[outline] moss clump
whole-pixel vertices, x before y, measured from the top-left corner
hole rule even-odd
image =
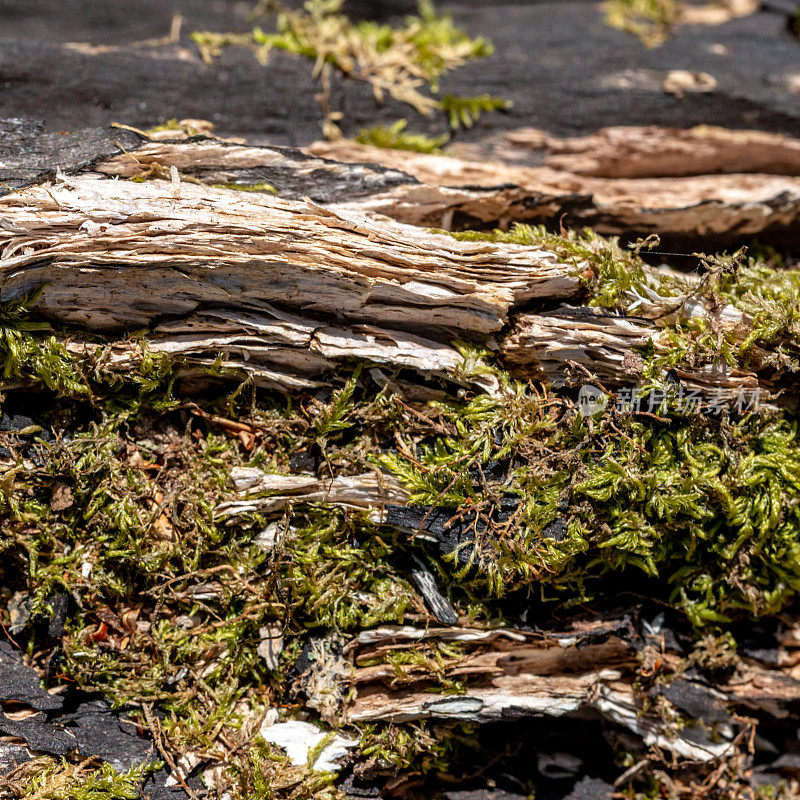
[[[4,788],[14,797],[26,800],[138,800],[141,796],[141,786],[146,777],[160,767],[159,762],[144,764],[119,773],[108,762],[98,766],[89,761],[76,765],[46,757],[41,757],[25,763],[8,775],[4,775]]]
[[[795,500],[800,490],[800,450],[797,421],[793,417],[751,415],[739,421],[672,415],[657,421],[612,413],[589,420],[565,402],[534,392],[519,383],[507,382],[503,398],[478,397],[465,405],[439,405],[438,426],[448,431],[418,445],[406,440],[396,453],[379,456],[379,463],[398,477],[412,494],[412,502],[449,508],[455,520],[468,511],[476,532],[467,567],[453,554],[453,574],[473,595],[503,597],[527,591],[533,582],[556,590],[556,596],[571,602],[599,590],[604,577],[641,573],[664,581],[670,602],[684,611],[695,626],[724,621],[743,612],[755,616],[777,612],[800,587],[800,510]],[[504,465],[502,480],[488,479],[484,472],[489,464]],[[498,511],[510,503],[515,510],[509,518],[498,519]]]
[[[441,109],[447,114],[451,129],[455,130],[461,127],[469,128],[485,113],[501,111],[506,111],[511,108],[511,102],[501,97],[492,96],[487,94],[469,97],[461,97],[446,93],[442,98],[439,103]]]
[[[88,386],[74,359],[70,357],[64,346],[53,337],[41,336],[42,332],[50,330],[50,326],[45,322],[36,320],[30,313],[30,308],[36,302],[41,290],[0,304],[0,363],[2,367],[2,375],[5,381],[21,379],[27,382],[39,383],[60,395],[80,395],[88,392]]]
[[[541,247],[557,253],[584,285],[586,293],[583,302],[588,306],[610,310],[623,316],[636,316],[645,302],[654,308],[649,313],[658,330],[658,345],[646,352],[645,378],[663,389],[663,374],[674,367],[716,363],[739,369],[772,369],[779,373],[800,371],[800,268],[776,268],[767,262],[768,253],[748,257],[744,249],[732,254],[708,255],[697,253],[699,277],[651,267],[640,257],[641,250],[657,243],[657,239],[650,239],[624,250],[615,237],[602,237],[589,229],[551,233],[542,226],[515,224],[509,231],[477,232],[457,232],[437,231],[465,241],[494,241]],[[722,327],[713,323],[714,314],[728,305],[742,316],[740,325]],[[700,304],[705,310],[705,314],[691,314],[686,309],[692,304]]]
[[[287,535],[281,562],[290,607],[298,621],[307,626],[348,630],[373,627],[382,623],[402,624],[409,609],[422,610],[417,595],[398,572],[397,565],[399,547],[359,515],[337,510],[317,509],[308,512],[305,525]]]
[[[360,773],[366,777],[384,774],[397,775],[400,771],[417,772],[423,775],[437,771],[446,772],[453,747],[453,739],[449,737],[440,737],[425,724],[418,724],[401,726],[389,724],[383,726],[367,725],[363,728],[359,749],[366,762],[360,769]]]
[[[356,136],[356,141],[360,143],[388,149],[396,149],[429,154],[441,154],[443,146],[450,140],[447,134],[433,138],[420,134],[406,133],[407,120],[401,119],[392,124],[389,128],[377,126],[363,130]]]
[[[448,94],[440,103],[430,95],[439,92],[439,80],[446,74],[473,59],[487,57],[493,52],[492,44],[482,37],[472,38],[455,26],[451,16],[438,14],[430,0],[420,0],[418,15],[407,17],[404,25],[397,27],[367,21],[353,22],[342,11],[343,0],[308,0],[301,10],[291,10],[276,2],[262,3],[261,10],[276,13],[277,32],[269,33],[256,27],[250,36],[197,32],[191,35],[206,62],[211,62],[227,45],[251,46],[264,64],[272,49],[279,49],[314,61],[314,75],[322,80],[321,102],[325,117],[324,130],[329,139],[342,136],[337,126],[342,114],[329,108],[331,78],[334,73],[370,84],[377,103],[382,104],[386,95],[399,102],[410,105],[421,114],[429,115],[441,108],[449,114],[451,123],[470,124],[479,113],[508,107],[504,100],[489,97],[455,98]]]
[[[681,5],[675,0],[609,0],[605,5],[606,23],[612,27],[638,37],[648,48],[660,45],[670,36],[679,20]]]

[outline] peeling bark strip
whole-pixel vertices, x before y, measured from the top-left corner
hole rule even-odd
[[[785,670],[771,669],[754,660],[742,667],[736,679],[722,680],[714,688],[688,678],[680,679],[650,693],[650,700],[659,700],[660,711],[642,711],[642,696],[633,683],[643,649],[656,644],[660,658],[674,667],[685,662],[678,648],[644,630],[640,633],[629,618],[577,623],[564,632],[512,630],[497,628],[390,626],[360,633],[344,649],[354,665],[352,681],[358,692],[348,708],[348,717],[355,722],[403,722],[422,719],[471,721],[481,723],[541,716],[583,718],[596,714],[628,729],[644,740],[676,755],[705,763],[730,753],[744,721],[740,716],[757,711],[777,722],[789,714],[787,706],[800,698],[800,683]],[[433,695],[428,690],[432,674],[422,666],[404,666],[402,676],[385,658],[437,640],[460,643],[463,653],[445,664],[444,675],[449,680],[469,680],[469,688],[465,694]],[[795,656],[783,650],[782,659],[788,666]]]
[[[580,283],[551,252],[528,247],[461,242],[416,228],[358,213],[339,213],[312,203],[191,183],[117,181],[90,172],[31,187],[0,199],[2,296],[5,301],[44,287],[34,308],[53,323],[69,324],[90,333],[120,333],[151,328],[148,349],[207,364],[223,353],[223,367],[240,367],[260,384],[289,389],[307,388],[343,360],[351,357],[456,379],[461,357],[449,342],[456,337],[485,341],[506,325],[510,308],[536,298],[559,299],[576,295]],[[141,346],[122,339],[104,355],[111,367],[126,370],[141,356]],[[93,346],[73,340],[72,349]]]
[[[652,342],[657,351],[661,346],[659,328],[645,319],[631,319],[599,313],[593,314],[582,308],[561,308],[558,313],[546,314],[521,313],[517,318],[510,334],[503,340],[503,353],[506,363],[518,374],[563,385],[564,365],[570,362],[581,365],[592,371],[600,380],[616,386],[637,380],[637,373],[628,366],[627,357]],[[759,382],[757,372],[709,364],[677,370],[677,376],[685,387],[694,390],[720,390],[734,394],[740,390],[771,387],[769,381]]]
[[[340,214],[317,205],[185,183],[170,186],[158,181],[135,183],[82,175],[45,185],[34,186],[0,200],[0,210],[17,231],[2,231],[3,299],[9,299],[46,284],[36,307],[49,319],[98,331],[134,330],[166,317],[185,317],[201,308],[229,306],[257,311],[272,303],[336,318],[413,329],[444,337],[447,331],[483,335],[499,331],[506,322],[509,308],[534,298],[563,299],[578,293],[579,279],[568,274],[553,253],[521,246],[461,242],[409,226],[373,219],[361,214]]]
[[[550,140],[537,131],[493,147],[487,155],[479,148],[463,147],[464,158],[387,150],[348,142],[319,142],[305,149],[312,154],[349,162],[366,162],[406,171],[425,184],[490,187],[508,183],[522,188],[540,197],[538,207],[544,211],[548,204],[553,213],[538,218],[551,224],[564,212],[571,227],[589,226],[604,234],[656,233],[664,237],[728,244],[742,237],[763,236],[791,237],[793,227],[800,219],[800,179],[797,166],[800,140],[774,135],[719,130],[706,136],[698,129],[672,137],[670,131],[613,129],[580,139],[555,140],[544,166],[532,166],[543,158],[531,156],[526,140],[545,152]],[[397,214],[383,198],[373,198],[371,207],[390,216]],[[532,219],[533,215],[524,216],[509,214],[506,221]]]
[[[673,177],[727,173],[757,173],[790,176],[800,176],[800,139],[756,130],[733,130],[712,126],[702,125],[690,129],[650,127],[620,127],[606,128],[590,135],[561,139],[549,136],[537,129],[523,129],[505,134],[504,147],[498,147],[498,155],[522,157],[525,152],[544,151],[546,165],[581,175],[615,178]]]
[[[720,757],[730,750],[737,728],[724,703],[725,697],[688,681],[685,692],[696,700],[688,716],[698,720],[680,727],[678,708],[687,704],[673,691],[671,718],[643,712],[630,678],[637,663],[637,648],[629,620],[605,620],[561,634],[462,628],[417,629],[406,627],[388,627],[360,634],[345,649],[354,662],[353,683],[359,690],[347,713],[352,722],[405,722],[422,719],[471,721],[481,723],[529,717],[587,716],[595,713],[634,732],[646,742],[683,757],[704,762]],[[432,695],[426,688],[431,676],[422,668],[406,667],[400,686],[393,685],[399,676],[389,663],[377,663],[386,656],[438,638],[461,643],[466,653],[446,664],[447,679],[470,679],[466,694]],[[716,713],[710,720],[707,705],[714,700]]]
[[[316,503],[323,502],[353,509],[379,511],[384,505],[405,503],[408,499],[408,492],[391,476],[378,472],[349,477],[341,476],[326,481],[313,476],[268,474],[252,467],[233,467],[231,476],[239,498],[222,504],[215,509],[217,517],[234,522],[244,515],[255,512],[268,514],[280,511],[292,502]]]

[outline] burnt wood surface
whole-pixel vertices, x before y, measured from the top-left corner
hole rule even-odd
[[[441,91],[465,95],[488,93],[505,96],[515,104],[509,113],[485,118],[463,138],[478,139],[492,130],[532,125],[559,134],[586,134],[604,126],[650,124],[686,127],[702,123],[792,133],[798,129],[800,106],[797,75],[800,70],[800,41],[787,24],[797,5],[790,0],[774,0],[754,14],[719,25],[683,26],[659,48],[647,49],[637,39],[606,26],[600,5],[576,0],[495,3],[488,0],[453,0],[445,4],[468,32],[489,37],[497,50],[491,58],[470,64],[445,79]],[[144,127],[172,118],[205,118],[216,124],[218,132],[260,137],[274,144],[304,145],[319,137],[321,117],[309,66],[284,53],[273,53],[267,67],[261,67],[249,53],[231,48],[215,65],[204,65],[188,37],[193,30],[246,30],[249,3],[220,0],[132,0],[123,4],[107,0],[0,0],[0,117],[32,116],[42,119],[51,133],[118,122]],[[365,126],[413,115],[408,108],[391,103],[378,110],[366,85],[351,84],[334,87],[333,106],[344,111],[348,135]],[[671,70],[703,71],[717,80],[716,91],[677,96],[663,92],[660,81]],[[352,13],[390,20],[411,10],[408,2],[353,2]],[[156,45],[141,42],[169,35],[173,12],[183,16],[180,43]],[[414,120],[415,126],[433,128],[439,123]]]

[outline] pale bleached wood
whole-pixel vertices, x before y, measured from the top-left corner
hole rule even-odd
[[[584,156],[577,161],[588,174],[570,171],[566,160],[554,162],[557,166],[537,166],[394,151],[346,142],[319,142],[305,149],[312,154],[349,162],[367,162],[405,171],[426,184],[489,186],[510,183],[540,195],[542,207],[548,197],[553,214],[541,221],[553,222],[565,213],[568,227],[590,226],[605,234],[656,233],[664,236],[719,241],[776,232],[785,236],[800,219],[800,178],[796,173],[796,143],[786,141],[775,153],[756,160],[753,165],[775,168],[782,158],[787,159],[788,174],[739,173],[735,174],[691,174],[704,163],[687,157],[686,173],[675,164],[665,173],[668,177],[597,177],[592,173],[604,167],[593,167]],[[705,162],[710,166],[741,165],[741,152],[726,163],[722,155],[711,154]],[[391,205],[374,198],[372,208],[391,215]],[[599,156],[605,166],[613,157],[610,145]],[[655,161],[656,156],[642,157],[640,172]],[[573,148],[591,149],[591,143],[574,143]],[[619,160],[625,160],[625,149],[620,147]]]
[[[569,196],[555,199],[538,191],[531,191],[506,180],[479,187],[467,179],[457,186],[444,185],[439,181],[422,182],[403,170],[402,163],[390,168],[376,163],[350,163],[317,156],[295,149],[264,146],[255,147],[199,137],[190,141],[142,141],[138,147],[122,154],[101,159],[94,167],[101,174],[125,178],[154,173],[164,176],[172,165],[191,179],[209,184],[264,183],[274,188],[282,197],[292,199],[310,198],[314,201],[345,209],[381,211],[396,220],[419,226],[449,228],[455,218],[461,227],[497,226],[511,219],[522,221],[541,221],[553,215],[562,204],[570,204]]]
[[[60,334],[74,353],[91,352],[112,372],[134,370],[148,352],[175,357],[183,375],[202,378],[218,366],[266,387],[295,391],[316,388],[328,382],[344,362],[359,360],[388,373],[374,373],[381,386],[403,369],[414,375],[497,392],[497,379],[463,371],[464,360],[454,341],[460,339],[495,350],[514,373],[563,384],[574,364],[612,387],[637,383],[637,353],[647,346],[666,348],[665,325],[700,318],[744,341],[754,322],[730,306],[716,307],[693,295],[689,279],[685,298],[630,294],[631,317],[576,307],[588,264],[568,262],[546,248],[499,243],[461,241],[376,214],[376,209],[402,216],[407,206],[428,215],[431,185],[379,167],[341,164],[279,148],[256,148],[204,139],[178,142],[146,142],[134,152],[104,158],[71,176],[60,175],[0,198],[0,276],[4,301],[41,289],[33,309],[56,325],[69,325],[72,331]],[[778,364],[770,353],[752,349],[750,371],[731,371],[712,364],[681,365],[676,374],[689,388],[729,390],[776,387],[789,366]],[[340,189],[359,185],[358,196],[325,204],[208,185],[250,175],[254,165],[285,177],[321,196],[327,181]],[[427,180],[447,181],[465,166],[456,159],[401,154],[424,167]],[[461,177],[492,171],[495,165],[472,163]],[[134,182],[119,176],[141,176],[151,170],[171,177]],[[501,170],[494,179],[510,177]]]
[[[347,360],[357,360],[375,366],[411,370],[422,376],[436,377],[489,391],[496,391],[496,380],[490,376],[474,375],[458,377],[463,358],[454,347],[403,331],[389,330],[363,324],[350,327],[336,326],[290,314],[263,304],[259,312],[223,308],[200,311],[187,317],[158,324],[146,338],[126,338],[113,341],[110,345],[70,337],[66,342],[68,349],[76,355],[90,354],[99,359],[103,368],[122,375],[136,369],[148,355],[164,355],[176,360],[183,376],[209,377],[210,371],[231,370],[248,378],[257,386],[282,390],[300,390],[318,388]]]
[[[282,475],[265,473],[256,468],[236,467],[231,470],[231,477],[237,492],[237,498],[218,505],[215,514],[220,519],[235,522],[245,515],[254,513],[269,514],[281,511],[288,505],[294,503],[316,503],[321,502],[346,508],[376,512],[376,521],[380,520],[382,507],[388,504],[405,504],[410,496],[394,477],[377,471],[354,476],[338,476],[331,479],[320,479],[311,475]]]
[[[94,174],[85,174],[27,188],[0,199],[0,213],[9,223],[0,233],[0,273],[5,298],[45,285],[35,307],[49,319],[95,330],[137,329],[164,318],[186,316],[201,307],[231,307],[258,310],[265,302],[337,318],[436,333],[489,334],[504,327],[510,306],[536,298],[567,298],[579,292],[579,278],[566,270],[554,253],[530,247],[463,242],[411,226],[354,213],[339,213],[315,204],[188,183],[114,181]]]

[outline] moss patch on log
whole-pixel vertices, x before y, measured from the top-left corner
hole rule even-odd
[[[339,797],[335,776],[290,764],[282,752],[257,737],[267,707],[288,712],[305,699],[312,645],[322,636],[334,652],[336,637],[392,623],[423,628],[437,624],[411,574],[416,557],[423,559],[461,625],[523,627],[530,613],[542,620],[639,596],[670,611],[697,641],[692,666],[712,676],[736,663],[735,624],[790,609],[800,583],[800,455],[797,414],[777,407],[750,414],[727,408],[715,414],[681,413],[664,398],[649,412],[581,414],[574,393],[585,377],[559,390],[512,378],[482,348],[461,344],[463,374],[492,374],[499,388],[494,396],[467,393],[455,398],[433,381],[414,387],[434,400],[405,391],[401,372],[385,380],[355,365],[333,391],[291,397],[255,391],[247,382],[191,394],[180,385],[175,362],[159,357],[127,377],[108,373],[99,354],[78,355],[48,335],[24,300],[3,306],[0,322],[5,380],[2,450],[3,600],[28,609],[28,623],[3,618],[35,664],[46,644],[37,621],[47,616],[59,595],[71,604],[58,663],[48,680],[103,695],[147,727],[150,708],[159,706],[163,738],[170,751],[216,764],[233,797]],[[705,258],[706,272],[698,279],[648,268],[638,253],[588,232],[558,236],[522,225],[506,233],[458,235],[551,247],[582,271],[586,304],[616,314],[634,314],[644,300],[672,310],[662,324],[676,338],[672,366],[688,358],[728,359],[742,365],[766,344],[795,370],[798,273],[741,256]],[[275,513],[248,512],[231,521],[216,511],[232,494],[231,469],[256,468],[273,475],[309,474],[325,480],[369,473],[398,479],[422,514],[415,526],[397,524],[385,508],[362,510],[329,500],[306,502],[299,494]],[[356,729],[365,776],[400,770],[422,776],[454,770],[459,757],[447,742],[454,726],[364,725]],[[383,653],[365,666],[387,667],[394,689],[424,680],[431,695],[458,699],[471,683],[449,672],[464,654],[461,644],[434,638]],[[677,313],[692,299],[712,310],[725,303],[754,321],[744,338]],[[332,688],[322,718],[337,725],[350,691],[344,680]],[[109,800],[128,791],[127,776],[82,775],[85,787],[107,779]],[[662,354],[646,354],[652,388],[668,368]],[[446,518],[440,529],[459,529],[458,541],[445,542],[428,523],[434,511]],[[642,698],[657,683],[642,654]],[[275,655],[265,659],[262,645],[278,631],[283,644]],[[461,750],[469,752],[474,732],[458,729]]]

